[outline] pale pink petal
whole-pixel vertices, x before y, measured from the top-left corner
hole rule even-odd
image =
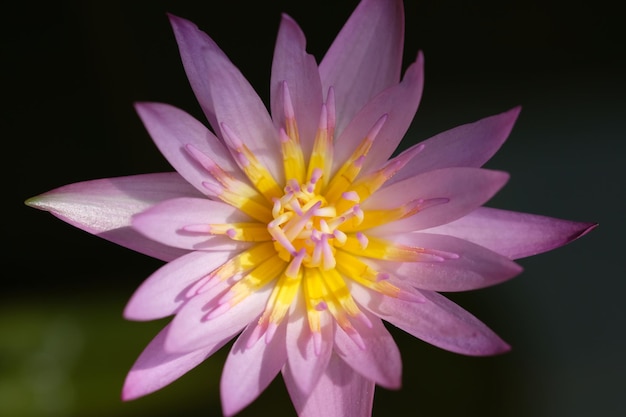
[[[299,417],[371,417],[375,386],[374,382],[365,378],[356,372],[336,355],[332,355],[324,374],[320,379],[314,390],[308,395],[304,395],[296,389],[294,383],[288,376],[284,374],[285,384]]]
[[[293,105],[294,112],[297,123],[301,145],[305,155],[310,155],[319,121],[323,97],[319,71],[314,57],[305,51],[306,43],[305,37],[296,22],[287,15],[283,15],[277,39],[273,60],[271,74],[271,104],[272,116],[277,129],[285,128],[285,119],[283,82],[286,82]]]
[[[225,363],[221,379],[220,388],[223,415],[231,416],[239,412],[257,398],[276,376],[286,361],[285,324],[279,326],[268,344],[264,337],[256,341],[253,346],[247,347],[248,342],[256,327],[254,322],[243,331],[234,344]]]
[[[162,318],[176,313],[182,304],[196,293],[186,294],[189,287],[199,280],[206,276],[233,256],[232,251],[214,251],[210,252],[196,251],[187,254],[164,265],[156,271],[139,286],[124,309],[124,317],[131,320],[152,320]]]
[[[76,183],[64,186],[32,198],[26,201],[29,206],[47,211],[74,226],[120,245],[162,260],[169,261],[186,253],[188,251],[170,247],[146,238],[131,227],[131,217],[157,203],[168,199],[180,197],[201,197],[200,193],[176,173],[161,173],[102,179]]]
[[[199,364],[225,344],[230,338],[225,339],[199,350],[180,354],[172,354],[164,350],[164,341],[170,326],[166,326],[147,346],[136,361],[126,377],[122,392],[122,400],[131,400],[151,393],[164,387],[174,381]]]
[[[420,339],[440,348],[457,353],[474,356],[487,356],[506,352],[511,348],[496,334],[474,316],[443,296],[435,292],[422,290],[415,294],[425,297],[423,302],[407,301],[382,295],[364,288],[355,283],[349,283],[351,292],[357,302],[384,320]]]
[[[231,155],[222,142],[200,122],[185,112],[168,104],[156,103],[136,103],[135,107],[147,130],[161,152],[169,162],[189,183],[193,185],[204,194],[210,195],[207,187],[203,186],[203,182],[217,183],[213,176],[196,161],[190,155],[189,151],[184,148],[189,145],[203,153],[230,175],[242,181],[248,180],[234,161]]]
[[[355,116],[338,138],[336,144],[334,161],[337,168],[346,161],[359,144],[381,117],[385,115],[386,119],[373,144],[363,164],[361,173],[366,173],[381,166],[392,154],[406,133],[413,119],[421,98],[423,89],[423,56],[420,52],[415,62],[408,68],[401,83],[388,88],[371,99]]]
[[[387,235],[393,233],[419,230],[450,222],[465,215],[488,201],[505,183],[509,177],[507,173],[476,168],[446,168],[421,174],[381,189],[362,204],[363,210],[384,209],[392,209],[405,204],[417,204],[417,213],[399,220],[372,229],[370,234]]]
[[[397,262],[370,260],[366,262],[376,265],[378,269],[386,272],[419,289],[448,292],[473,290],[497,284],[512,278],[522,272],[522,268],[510,259],[491,250],[467,241],[450,236],[419,232],[399,234],[389,238],[393,242],[411,247],[424,248],[433,255],[426,255],[423,262]]]
[[[430,233],[445,234],[458,237],[478,244],[513,259],[521,258],[545,252],[564,245],[582,236],[597,227],[596,223],[577,222],[553,218],[539,215],[481,207],[465,216],[450,223],[426,230]]]
[[[310,329],[304,308],[304,301],[299,296],[296,305],[292,307],[287,328],[286,340],[288,361],[283,370],[283,374],[289,373],[294,385],[293,389],[299,391],[304,396],[310,393],[315,386],[325,370],[333,350],[333,329],[335,324],[328,314],[321,314],[321,325],[320,338],[322,342],[320,352],[316,352],[314,337]]]
[[[425,147],[412,161],[387,182],[388,185],[425,172],[437,169],[451,167],[480,167],[492,157],[505,141],[512,129],[521,109],[519,106],[508,111],[448,130],[418,144]]]
[[[220,138],[224,139],[222,124],[226,124],[248,147],[252,152],[270,171],[279,182],[283,182],[282,163],[277,156],[279,152],[279,142],[277,132],[265,106],[250,84],[210,37],[203,32],[193,23],[180,17],[169,15],[179,48],[183,64],[193,90],[214,131]]]
[[[184,304],[171,323],[171,329],[168,334],[165,344],[166,350],[173,352],[188,352],[203,348],[227,337],[232,337],[250,323],[254,321],[262,312],[269,297],[271,286],[268,285],[259,290],[253,292],[237,304],[227,309],[220,315],[209,317],[209,313],[218,307],[219,296],[213,291],[199,294]]]
[[[400,78],[404,37],[404,13],[402,0],[362,0],[339,33],[322,60],[319,67],[324,93],[332,86],[335,90],[337,117],[336,131],[338,135],[360,109],[378,93],[398,82]]]
[[[366,378],[373,381],[378,385],[391,389],[397,389],[401,386],[402,364],[399,350],[394,340],[379,318],[364,312],[372,324],[371,329],[358,320],[353,320],[353,326],[357,330],[365,345],[365,350],[358,346],[350,336],[337,325],[335,336],[335,350],[337,354],[341,358],[356,371]]]
[[[189,231],[184,228],[192,226],[251,221],[250,218],[238,209],[222,202],[196,198],[181,198],[168,200],[154,206],[134,216],[132,220],[133,227],[149,238],[167,245],[192,250],[212,250],[241,249],[248,246],[247,242],[236,241],[225,235],[213,235],[207,232]]]

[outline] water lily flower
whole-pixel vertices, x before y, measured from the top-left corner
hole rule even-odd
[[[393,389],[401,387],[401,355],[383,320],[435,346],[465,355],[492,355],[507,351],[510,347],[482,322],[438,292],[474,290],[506,281],[522,272],[515,260],[561,246],[592,230],[596,225],[482,207],[508,180],[507,173],[479,168],[495,153],[508,136],[520,111],[519,107],[444,132],[391,157],[415,115],[423,88],[423,58],[421,52],[401,75],[404,28],[402,0],[362,0],[319,63],[306,52],[303,32],[289,16],[282,16],[273,59],[269,111],[241,73],[210,37],[182,17],[169,16],[188,78],[211,128],[176,107],[160,103],[138,103],[135,108],[157,146],[176,171],[87,181],[64,186],[26,201],[30,206],[47,211],[78,228],[167,262],[140,286],[124,309],[126,319],[150,320],[174,316],[138,358],[127,377],[122,394],[126,401],[151,393],[171,383],[235,338],[220,379],[223,414],[232,416],[252,402],[280,372],[300,416],[363,416],[371,413],[375,385]]]

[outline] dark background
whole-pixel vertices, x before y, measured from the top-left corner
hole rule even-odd
[[[192,20],[213,37],[266,100],[272,52],[281,12],[294,16],[307,35],[309,51],[320,58],[358,1],[104,1],[11,2],[3,8],[2,41],[2,86],[3,204],[4,271],[0,305],[0,416],[220,416],[218,385],[225,349],[167,388],[131,403],[121,403],[119,394],[125,374],[142,348],[165,322],[135,323],[122,320],[121,311],[135,287],[161,263],[94,237],[23,205],[24,199],[68,183],[104,177],[170,170],[143,128],[131,105],[136,101],[162,101],[178,106],[204,120],[186,79],[165,13],[170,12]],[[624,397],[626,368],[624,235],[625,187],[624,180],[626,100],[623,22],[617,9],[602,1],[406,1],[406,63],[423,49],[426,60],[426,83],[423,100],[405,144],[416,142],[449,128],[521,105],[524,109],[509,140],[487,167],[509,171],[513,178],[489,205],[577,220],[600,222],[600,228],[577,242],[553,252],[520,261],[526,271],[511,282],[487,289],[451,297],[481,318],[514,347],[509,354],[491,358],[469,358],[439,350],[400,332],[394,332],[404,358],[404,388],[397,392],[377,389],[374,415],[413,416],[626,416]],[[280,377],[242,416],[294,415]]]

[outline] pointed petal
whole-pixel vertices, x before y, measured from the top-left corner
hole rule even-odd
[[[132,400],[151,393],[164,387],[195,367],[225,344],[228,339],[202,349],[182,354],[174,354],[164,351],[164,342],[169,326],[167,326],[154,338],[141,354],[132,367],[126,378],[122,392],[122,400]]]
[[[408,164],[386,183],[388,185],[425,172],[437,169],[451,167],[480,167],[492,157],[508,137],[522,108],[516,107],[508,111],[448,130],[422,142],[424,149]]]
[[[208,252],[196,251],[187,254],[168,263],[161,267],[142,283],[132,296],[124,311],[124,317],[131,320],[152,320],[162,318],[174,314],[187,299],[186,290],[197,281],[204,277],[232,257],[232,251],[216,251]]]
[[[443,254],[439,260],[428,257],[424,261],[416,262],[390,262],[371,260],[366,261],[376,265],[377,270],[384,271],[419,289],[448,292],[473,290],[498,284],[512,278],[522,272],[522,268],[510,259],[491,250],[467,241],[449,236],[418,232],[395,235],[391,240],[397,244],[433,250]]]
[[[332,86],[335,90],[337,117],[336,133],[338,135],[357,112],[375,95],[398,82],[400,78],[404,37],[404,11],[402,1],[398,0],[362,0],[339,33],[321,62],[319,67],[324,93]]]
[[[155,205],[133,217],[132,222],[133,227],[149,238],[167,245],[192,250],[235,250],[244,248],[248,243],[233,240],[224,235],[213,235],[206,233],[190,232],[185,230],[185,226],[197,225],[220,224],[250,221],[249,217],[236,208],[222,202],[195,198],[182,198],[168,200],[159,204]]]
[[[315,58],[305,51],[306,42],[305,37],[296,22],[287,15],[283,15],[277,39],[272,66],[271,77],[271,106],[273,119],[277,128],[285,127],[285,118],[282,82],[286,82],[293,102],[295,117],[298,127],[300,140],[306,157],[310,156],[319,121],[319,117],[322,106],[322,90],[319,72]]]
[[[234,344],[225,363],[221,379],[220,389],[223,413],[227,416],[231,416],[239,412],[253,401],[262,393],[276,376],[286,361],[285,330],[286,325],[280,325],[270,341],[266,343],[265,339],[257,340],[255,344],[248,348],[246,347],[251,335],[256,327],[256,322],[247,327]]]
[[[212,39],[191,22],[177,16],[169,15],[170,19],[179,48],[183,64],[193,90],[215,133],[223,140],[222,124],[225,123],[238,137],[242,139],[255,156],[266,166],[278,182],[283,183],[279,153],[279,145],[278,134],[262,101],[248,82]]]
[[[423,56],[420,52],[415,62],[408,68],[401,83],[388,88],[373,98],[360,110],[337,139],[335,149],[336,155],[334,159],[337,165],[342,164],[352,153],[382,115],[387,115],[387,119],[378,134],[364,162],[361,172],[363,174],[380,167],[392,154],[406,133],[416,113],[423,92]]]
[[[147,130],[161,152],[172,166],[191,184],[204,194],[208,194],[208,189],[201,183],[206,182],[216,183],[216,181],[197,161],[193,160],[185,149],[185,145],[191,145],[206,155],[230,175],[244,182],[248,180],[233,160],[231,155],[222,142],[200,122],[185,112],[168,104],[156,103],[136,103],[135,107]]]
[[[376,192],[373,197],[365,201],[362,206],[363,210],[390,209],[412,202],[441,200],[443,203],[420,209],[414,214],[399,220],[372,229],[370,233],[387,235],[393,233],[419,230],[450,222],[459,218],[474,210],[490,199],[505,183],[509,177],[507,173],[476,168],[448,168],[439,170],[430,171],[383,188]]]
[[[332,355],[328,367],[315,388],[310,395],[303,395],[294,387],[294,383],[285,375],[285,383],[299,417],[317,417],[321,416],[328,417],[371,417],[375,385],[374,382],[363,377],[355,371],[336,355]]]
[[[172,198],[190,196],[197,197],[202,196],[177,173],[161,173],[102,179],[82,182],[64,186],[32,198],[26,201],[26,205],[46,211],[76,227],[120,245],[156,258],[168,261],[187,253],[187,251],[167,246],[147,238],[131,228],[131,217],[157,203]]]
[[[353,325],[363,339],[366,349],[362,349],[356,345],[353,339],[337,325],[335,337],[335,351],[342,359],[356,371],[366,378],[386,388],[395,389],[399,388],[401,384],[402,364],[399,350],[394,340],[379,318],[365,312],[372,324],[372,329],[357,320],[353,321]]]
[[[424,290],[417,293],[425,298],[424,302],[405,301],[400,299],[388,297],[368,290],[356,284],[351,284],[350,289],[354,297],[360,304],[384,320],[414,336],[437,347],[453,352],[473,356],[486,356],[507,352],[511,348],[498,336],[483,323],[462,308],[438,293]],[[397,280],[393,285],[398,285]]]
[[[538,215],[482,207],[453,222],[425,230],[431,233],[446,234],[473,242],[513,259],[521,258],[545,252],[564,245],[582,236],[597,227],[597,223],[577,222]]]
[[[290,314],[286,337],[288,360],[282,374],[289,373],[294,385],[293,389],[299,391],[302,396],[306,396],[312,391],[327,367],[333,348],[333,329],[334,323],[329,320],[326,314],[321,315],[321,338],[322,342],[319,354],[315,353],[315,342],[307,320],[305,310],[298,314],[293,312]],[[294,308],[295,311],[304,310],[304,301],[298,296],[299,307]]]
[[[207,318],[207,314],[215,307],[216,295],[213,291],[202,293],[188,301],[180,310],[171,322],[171,329],[168,334],[165,344],[166,350],[172,352],[188,352],[203,348],[227,337],[232,337],[250,323],[254,321],[262,312],[269,297],[271,286],[267,285],[261,289],[253,292],[245,299],[227,310],[222,314],[212,318]]]

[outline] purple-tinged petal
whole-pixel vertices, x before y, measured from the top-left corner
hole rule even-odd
[[[171,329],[168,334],[165,344],[166,350],[172,352],[188,352],[203,348],[227,337],[232,337],[257,318],[262,312],[269,297],[271,286],[267,285],[259,290],[254,291],[239,303],[227,309],[221,314],[215,317],[208,317],[209,313],[216,308],[219,297],[212,291],[201,293],[184,304],[171,323]]]
[[[416,113],[423,92],[423,56],[420,51],[415,62],[407,70],[401,83],[393,85],[371,99],[356,115],[337,139],[335,153],[336,169],[347,160],[370,130],[383,115],[387,116],[386,120],[378,134],[363,164],[361,173],[366,173],[381,166],[392,154],[406,133]]]
[[[392,209],[405,204],[410,205],[416,205],[417,213],[404,218],[372,229],[370,233],[381,235],[386,235],[394,233],[419,230],[450,222],[459,218],[474,210],[490,199],[505,183],[510,176],[505,172],[488,170],[477,168],[447,168],[424,173],[381,189],[362,204],[363,210]]]
[[[268,344],[264,338],[255,342],[253,346],[247,347],[248,342],[256,327],[256,323],[252,323],[244,331],[234,344],[225,363],[221,379],[220,389],[223,412],[225,416],[231,416],[239,412],[257,398],[276,376],[285,363],[287,354],[285,343],[285,324],[279,325],[275,333]]]
[[[250,221],[249,217],[236,208],[222,202],[195,198],[182,198],[164,201],[134,216],[132,220],[133,227],[149,238],[167,245],[192,250],[216,250],[241,249],[249,245],[247,242],[236,241],[225,235],[215,235],[185,230],[185,227],[201,225],[222,224]]]
[[[512,259],[517,259],[545,252],[562,246],[584,235],[597,227],[597,223],[579,222],[564,220],[533,214],[481,207],[465,216],[450,223],[426,230],[430,233],[446,234],[470,241],[499,253]]]
[[[296,389],[293,381],[289,378],[289,374],[284,374],[285,384],[299,417],[371,417],[375,386],[374,382],[365,378],[356,372],[336,355],[332,355],[324,374],[320,379],[314,390],[308,395],[304,395]]]
[[[212,39],[190,21],[170,14],[170,20],[179,48],[184,67],[193,90],[214,131],[220,138],[224,139],[222,127],[224,123],[243,141],[252,152],[269,170],[279,183],[283,182],[282,165],[279,155],[279,144],[278,135],[265,106],[250,84]]]
[[[131,320],[152,320],[162,318],[176,313],[180,306],[194,294],[187,295],[186,291],[193,284],[206,276],[233,256],[232,251],[214,251],[210,252],[196,251],[180,257],[164,265],[145,280],[135,292],[126,306],[124,312],[124,317]]]
[[[336,134],[340,135],[343,129],[360,109],[377,94],[398,82],[400,78],[404,38],[404,11],[402,1],[398,0],[362,0],[341,30],[320,63],[319,69],[324,93],[332,86],[335,90],[337,117]]]
[[[304,396],[308,395],[313,389],[326,369],[333,349],[333,333],[334,321],[326,314],[320,314],[321,342],[320,351],[316,353],[314,338],[308,323],[304,306],[304,301],[298,296],[297,304],[293,307],[289,317],[286,336],[286,341],[288,360],[283,370],[283,374],[290,373],[289,378],[293,380],[293,389],[298,391]]]
[[[420,143],[425,148],[415,158],[386,183],[389,185],[422,173],[437,169],[451,167],[480,167],[492,157],[508,137],[522,108],[516,107],[508,111],[448,130]]]
[[[206,155],[223,170],[230,175],[241,181],[247,182],[246,177],[233,160],[231,155],[222,142],[200,122],[182,110],[167,104],[157,103],[135,103],[136,110],[153,140],[161,152],[175,169],[192,185],[205,194],[210,194],[206,186],[202,186],[203,182],[217,183],[213,176],[196,161],[190,155],[185,146],[190,145]]]
[[[132,400],[151,393],[166,386],[195,367],[225,344],[229,339],[223,340],[199,350],[181,354],[172,354],[164,350],[164,341],[170,326],[166,326],[148,345],[140,355],[127,375],[122,392],[122,400]]]
[[[350,283],[351,293],[357,302],[384,320],[414,336],[437,347],[453,352],[473,356],[485,356],[503,353],[510,350],[510,346],[484,324],[471,314],[443,296],[435,292],[423,290],[415,293],[424,297],[424,302],[407,301],[382,295],[364,288],[355,283]],[[399,285],[397,280],[394,285]]]
[[[161,173],[102,179],[82,182],[64,186],[32,198],[25,202],[29,206],[50,212],[57,217],[76,227],[120,245],[156,258],[168,261],[187,253],[187,251],[170,247],[146,238],[131,227],[131,217],[155,204],[168,199],[180,197],[202,197],[200,193],[176,173]]]
[[[319,71],[314,57],[305,51],[306,39],[296,22],[287,15],[283,15],[277,39],[271,71],[271,104],[272,116],[277,129],[285,128],[285,119],[283,82],[286,82],[293,105],[293,109],[298,128],[300,140],[305,156],[310,155],[318,126],[323,97]]]
[[[378,385],[391,389],[396,389],[401,386],[402,364],[399,350],[392,337],[379,318],[365,312],[372,325],[371,329],[358,320],[353,320],[353,325],[363,340],[366,349],[361,349],[350,336],[337,325],[335,336],[335,350],[338,355],[342,359],[356,371],[366,378],[373,381]]]
[[[473,290],[497,284],[512,278],[522,272],[522,267],[501,254],[470,242],[450,236],[418,232],[401,234],[390,237],[391,242],[412,247],[425,248],[427,253],[435,256],[426,256],[423,262],[398,262],[371,260],[365,261],[375,265],[377,270],[384,271],[419,289],[447,292]]]

